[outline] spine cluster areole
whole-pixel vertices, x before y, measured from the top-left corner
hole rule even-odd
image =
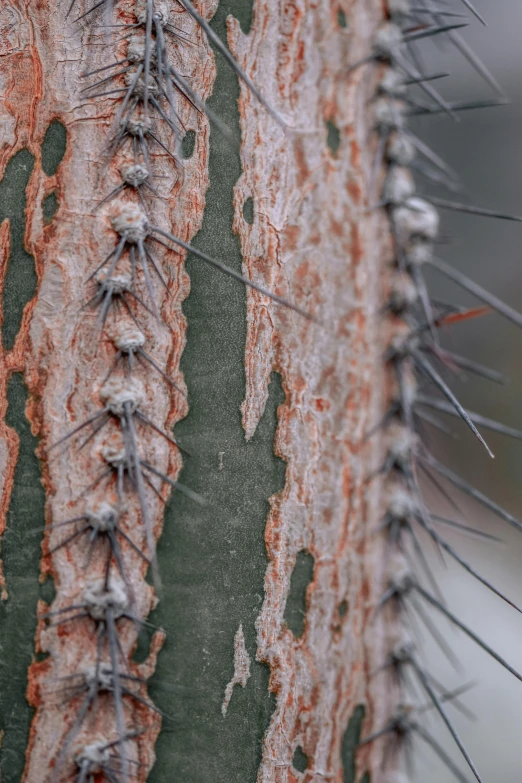
[[[422,659],[411,618],[432,636],[440,651],[453,665],[459,665],[449,643],[429,618],[432,609],[462,631],[520,681],[522,675],[448,608],[430,567],[427,545],[432,544],[441,556],[445,554],[519,613],[520,607],[479,573],[445,537],[452,529],[481,537],[480,531],[454,519],[446,519],[430,509],[424,493],[426,481],[447,499],[446,485],[453,486],[520,531],[522,524],[495,502],[459,476],[434,455],[427,434],[430,427],[451,434],[440,413],[460,418],[470,429],[491,458],[493,454],[477,426],[520,439],[521,433],[503,424],[465,410],[449,386],[448,375],[465,371],[496,381],[497,373],[441,346],[444,330],[454,324],[495,311],[522,326],[521,315],[437,256],[441,229],[438,208],[520,222],[518,217],[454,201],[452,194],[461,187],[455,172],[412,131],[410,118],[443,112],[455,118],[459,111],[505,102],[505,97],[497,82],[456,31],[467,23],[451,8],[432,8],[429,2],[414,9],[409,2],[389,0],[389,19],[376,30],[373,60],[380,69],[380,88],[373,110],[378,138],[374,188],[383,163],[386,171],[378,206],[387,210],[394,243],[393,268],[386,310],[391,324],[391,340],[385,356],[391,374],[392,392],[388,412],[371,436],[384,435],[387,454],[380,473],[386,477],[384,514],[380,528],[387,538],[388,555],[387,578],[378,611],[391,613],[389,652],[378,676],[388,676],[399,688],[399,703],[387,723],[361,741],[362,746],[385,741],[400,770],[396,773],[383,772],[383,781],[401,783],[410,779],[407,768],[413,738],[428,746],[451,777],[464,783],[468,778],[421,719],[424,712],[434,710],[442,721],[476,780],[483,780],[453,722],[452,706],[468,714],[460,699],[470,685],[466,682],[453,691],[440,684]],[[414,42],[446,35],[494,91],[494,97],[482,102],[447,102],[434,86],[443,75],[424,73],[415,56]],[[427,268],[434,268],[482,301],[483,305],[472,309],[447,304],[430,295],[424,273]],[[445,188],[450,198],[422,194],[414,176],[420,175],[426,184]],[[464,3],[480,21],[485,22],[470,3]],[[426,699],[419,705],[418,692]]]

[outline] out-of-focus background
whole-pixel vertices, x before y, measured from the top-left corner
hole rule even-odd
[[[518,0],[472,0],[489,24],[487,28],[475,21],[461,34],[492,72],[510,97],[510,105],[461,113],[459,123],[444,115],[416,121],[415,130],[461,175],[465,192],[452,198],[522,216],[522,2]],[[458,730],[486,783],[519,783],[522,779],[522,684],[467,638],[443,620],[437,624],[463,663],[463,672],[453,670],[433,641],[425,639],[426,667],[450,689],[474,680],[478,684],[466,695],[466,703],[478,717],[473,723],[448,706]],[[453,382],[453,388],[467,407],[522,430],[522,331],[494,313],[476,320],[451,327],[443,338],[445,346],[503,372],[510,381],[503,387],[469,375],[467,382]],[[443,211],[442,235],[446,241],[438,250],[438,255],[522,312],[522,224],[452,213]],[[497,459],[491,460],[463,424],[457,423],[458,439],[436,438],[438,453],[464,477],[518,517],[522,519],[522,443],[484,431]],[[435,550],[431,562],[450,608],[521,672],[522,668],[522,617],[450,561],[444,568]],[[516,602],[522,605],[522,534],[463,496],[455,495],[468,523],[502,537],[504,543],[490,544],[441,529],[450,543],[485,576]],[[435,84],[447,99],[468,101],[493,96],[491,89],[452,46],[445,44],[426,53],[424,60],[428,72],[450,71],[451,77]],[[427,748],[417,741],[415,783],[444,783],[455,780]],[[446,301],[474,306],[480,303],[434,272],[429,276],[433,291]],[[471,781],[472,777],[439,718],[433,715],[426,724]],[[432,494],[442,513],[455,517],[454,509]],[[466,11],[464,3],[453,0],[444,7]]]

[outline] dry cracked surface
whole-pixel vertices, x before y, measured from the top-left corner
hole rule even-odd
[[[246,396],[241,410],[246,438],[252,438],[266,404],[270,374],[281,373],[286,401],[279,407],[275,451],[287,464],[285,489],[271,499],[265,534],[268,559],[263,607],[257,621],[257,659],[268,664],[277,705],[264,739],[258,783],[343,780],[340,749],[344,732],[356,706],[366,704],[366,732],[386,722],[390,698],[370,675],[385,657],[386,629],[373,617],[384,569],[382,545],[369,523],[379,517],[380,481],[367,481],[379,461],[376,445],[365,438],[385,410],[387,381],[381,359],[386,339],[379,316],[386,287],[386,262],[392,251],[383,215],[369,211],[368,181],[374,155],[371,113],[365,110],[375,91],[375,73],[363,70],[348,78],[347,66],[370,53],[373,33],[382,16],[382,3],[357,0],[343,4],[348,26],[339,26],[337,3],[254,1],[252,28],[246,36],[233,18],[228,19],[231,52],[289,126],[283,131],[242,85],[240,102],[242,174],[235,191],[235,229],[240,236],[244,275],[309,312],[316,320],[308,320],[251,290],[247,292]],[[108,45],[117,61],[123,56],[126,43],[112,44],[108,30],[64,21],[63,2],[12,3],[0,12],[1,40],[0,65],[1,175],[15,152],[27,148],[36,159],[27,190],[25,246],[35,259],[38,291],[25,308],[14,346],[2,354],[1,397],[4,413],[6,383],[13,372],[23,372],[30,396],[27,414],[41,443],[48,526],[75,516],[85,500],[85,490],[103,470],[102,448],[109,434],[100,431],[83,450],[71,439],[49,454],[48,448],[100,408],[100,390],[114,357],[113,344],[100,330],[96,311],[84,306],[92,294],[88,278],[114,246],[115,236],[110,223],[114,202],[93,210],[103,196],[117,186],[126,151],[107,159],[106,141],[115,120],[119,99],[110,96],[87,100],[81,96],[82,74],[106,65]],[[35,650],[51,654],[30,667],[28,695],[35,708],[24,783],[40,782],[51,769],[76,718],[75,705],[58,699],[51,682],[78,671],[93,642],[92,624],[79,622],[55,626],[39,621]],[[197,130],[195,154],[179,169],[161,148],[152,152],[162,198],[154,201],[154,222],[189,243],[201,226],[208,183],[208,119],[180,103],[180,116],[187,130]],[[139,314],[151,357],[183,388],[179,365],[187,330],[181,306],[190,289],[183,256],[158,247],[157,257],[168,284],[168,296],[157,279],[152,281],[164,326],[146,311]],[[63,530],[48,528],[41,572],[52,574],[57,590],[53,611],[79,602],[87,580],[104,566],[96,552],[86,572],[85,551],[78,542],[49,554],[63,539]],[[176,22],[198,46],[171,45],[169,52],[198,95],[210,95],[215,75],[213,55],[199,26],[172,3]],[[159,427],[169,430],[186,412],[186,402],[159,374],[143,373],[143,408]],[[296,557],[303,549],[314,557],[313,578],[307,589],[304,631],[297,638],[283,619]],[[137,705],[131,719],[147,730],[133,740],[141,765],[136,778],[144,780],[154,760],[154,742],[162,722],[157,714]],[[133,600],[141,617],[146,617],[156,602],[154,590],[145,581],[146,563],[123,541]],[[155,431],[143,428],[139,440],[148,460],[174,480],[181,466],[180,456]],[[67,130],[67,153],[57,173],[49,178],[41,166],[41,145],[48,125],[58,119]],[[0,432],[0,466],[4,482],[1,506],[5,520],[17,457],[17,434],[3,423]],[[142,536],[139,506],[131,495],[125,507],[125,524],[130,536]],[[382,760],[378,751],[362,750],[357,759],[357,781],[365,771],[376,772]],[[88,725],[88,737],[107,734],[113,713],[100,709]],[[133,675],[149,677],[162,641],[159,633],[145,664],[131,664]],[[40,204],[51,191],[59,193],[59,209],[52,223],[46,225]],[[151,493],[148,509],[156,539],[161,533],[163,504]],[[137,628],[130,622],[119,636],[125,659],[136,644]],[[0,226],[1,271],[8,269],[9,221]],[[309,758],[306,773],[291,768],[296,744]],[[115,4],[119,22],[133,21],[133,1]],[[254,219],[244,220],[244,206],[251,198]],[[198,4],[206,19],[212,17],[212,3]],[[328,144],[332,128],[340,144]],[[247,675],[235,681],[248,688]]]

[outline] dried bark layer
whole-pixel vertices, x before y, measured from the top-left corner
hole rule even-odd
[[[268,98],[281,113],[291,129],[285,134],[265,116],[243,87],[240,101],[243,174],[235,190],[236,229],[240,235],[246,273],[318,317],[318,325],[260,300],[256,293],[248,292],[247,385],[242,411],[247,439],[253,436],[266,402],[269,376],[275,370],[281,373],[287,399],[280,409],[275,452],[287,462],[286,488],[272,500],[265,536],[269,560],[263,606],[257,621],[258,659],[270,665],[270,688],[277,696],[277,706],[264,740],[258,783],[343,779],[341,748],[344,731],[359,705],[366,705],[365,732],[385,722],[389,705],[382,681],[370,677],[388,653],[383,629],[373,614],[383,581],[382,553],[375,522],[379,517],[379,480],[367,480],[379,462],[379,454],[365,437],[383,414],[387,383],[382,359],[385,336],[380,315],[386,284],[386,263],[390,256],[388,228],[382,217],[368,209],[374,197],[368,191],[375,151],[371,105],[375,87],[375,70],[347,74],[347,67],[371,53],[373,36],[382,14],[382,3],[355,0],[343,6],[347,26],[340,26],[338,3],[255,3],[253,30],[245,37],[234,22],[230,24],[231,47],[244,69],[266,85]],[[301,551],[314,555],[313,579],[307,590],[304,633],[297,639],[284,621],[293,568]],[[379,749],[358,753],[354,781],[368,769],[376,781],[382,773]],[[306,771],[299,775],[291,761],[298,746],[308,758]],[[252,198],[254,218],[250,226],[243,220],[243,207]]]
[[[246,689],[267,687],[262,664],[268,665],[276,704],[262,746],[258,783],[343,780],[341,750],[344,732],[358,705],[365,704],[368,733],[388,716],[388,695],[370,675],[388,652],[383,630],[372,615],[382,581],[383,555],[373,522],[378,518],[380,481],[367,482],[380,457],[364,437],[383,413],[387,386],[381,357],[386,336],[379,328],[390,237],[382,217],[367,211],[372,196],[367,191],[373,157],[371,102],[376,84],[370,73],[347,76],[347,66],[370,53],[374,31],[383,14],[380,1],[353,0],[343,7],[347,26],[340,24],[338,3],[277,3],[258,0],[248,36],[230,19],[229,42],[238,60],[290,126],[286,134],[241,87],[242,175],[236,187],[234,227],[239,236],[246,275],[311,312],[319,322],[310,322],[250,291],[247,296],[246,393],[242,408],[245,433],[254,448],[274,371],[281,375],[286,399],[279,409],[275,452],[287,464],[283,489],[272,497],[264,536],[268,558],[263,605],[256,621],[257,661],[248,680],[245,661],[253,654],[254,615],[234,617],[232,636],[208,654],[221,656],[225,674],[210,702],[220,719],[225,688],[231,677]],[[80,73],[106,65],[108,50],[101,31],[64,24],[64,8],[53,0],[46,9],[13,4],[6,49],[0,68],[6,87],[4,164],[17,149],[27,146],[37,159],[28,192],[26,246],[35,256],[39,291],[27,308],[14,348],[6,355],[7,374],[23,370],[31,395],[29,414],[35,431],[47,447],[98,409],[100,384],[112,362],[112,347],[105,341],[95,344],[96,316],[80,307],[87,300],[85,281],[114,244],[106,207],[94,216],[92,207],[119,181],[112,165],[105,175],[100,152],[116,111],[113,99],[79,100]],[[75,708],[55,698],[54,679],[77,672],[93,642],[90,626],[47,628],[40,623],[36,649],[51,656],[31,667],[29,696],[36,709],[24,781],[41,781],[50,770],[75,719]],[[167,155],[156,155],[158,170],[167,175],[163,202],[155,202],[154,220],[188,242],[201,225],[208,174],[208,123],[187,108],[181,119],[197,131],[195,151],[179,179]],[[54,524],[75,515],[77,498],[101,470],[99,437],[82,451],[69,441],[52,461],[44,457],[48,523]],[[160,329],[145,315],[151,355],[180,385],[179,362],[185,339],[185,322],[180,309],[189,287],[179,258],[166,254],[162,260],[171,295],[156,291],[168,329]],[[85,550],[74,546],[43,559],[43,574],[51,574],[58,589],[53,611],[76,602],[86,581]],[[180,67],[198,94],[209,94],[216,71],[202,32],[180,13],[179,23],[200,46],[179,49]],[[302,636],[292,632],[286,611],[295,562],[302,551],[313,555],[313,579],[306,588],[306,614]],[[156,376],[144,376],[147,408],[156,423],[168,428],[186,412],[184,401]],[[47,126],[58,117],[68,131],[66,160],[53,178],[42,173],[40,146]],[[140,780],[152,765],[159,720],[145,709],[131,716],[150,730],[136,739]],[[130,549],[124,550],[131,565],[133,594],[142,617],[155,605],[154,591],[144,583],[145,565]],[[175,591],[184,602],[178,614],[211,640],[222,619],[208,618],[187,590]],[[160,469],[175,478],[181,462],[158,437],[144,434],[144,444]],[[381,759],[376,749],[357,754],[354,781],[368,771],[379,781]],[[202,562],[195,557],[184,570],[177,551],[167,559],[183,585],[191,584]],[[223,447],[195,466],[227,473],[227,435],[222,436]],[[46,227],[41,208],[42,198],[57,189],[61,205],[54,221]],[[132,665],[133,673],[149,676],[162,638],[157,637],[146,662]],[[155,536],[160,534],[163,510],[159,500],[150,500]],[[276,466],[263,489],[268,495],[281,485],[282,470]],[[136,644],[137,630],[132,626],[121,639],[127,656]],[[138,531],[138,508],[131,503],[127,511],[128,531]],[[244,630],[239,666],[232,639],[240,622]],[[106,731],[103,712],[89,726],[89,736]],[[213,256],[222,257],[219,227],[213,238]],[[5,460],[4,476],[13,476],[16,454]],[[53,529],[45,547],[55,547],[64,536]],[[117,5],[122,20],[133,11],[131,1]],[[225,307],[219,328],[224,341],[229,323]],[[226,721],[233,718],[238,687],[229,702]],[[232,579],[224,586],[232,598],[241,592]],[[264,729],[266,704],[252,720]],[[221,580],[217,572],[208,574],[205,590]],[[307,757],[306,769],[298,770],[297,749]],[[238,746],[259,732],[235,735]],[[166,629],[173,635],[186,632],[186,625]],[[11,483],[8,479],[2,506],[7,508]],[[11,430],[3,430],[4,442],[16,440]],[[211,532],[200,526],[199,546]],[[241,467],[243,444],[232,458]],[[180,524],[175,505],[169,521]],[[265,558],[257,547],[256,569]],[[245,527],[245,538],[259,535]],[[249,486],[239,470],[234,477]],[[234,314],[244,313],[241,299]],[[189,512],[195,524],[200,512]]]
[[[120,59],[128,42],[113,43],[115,36],[98,17],[99,26],[65,21],[66,4],[54,2],[41,6],[16,2],[2,12],[4,56],[0,60],[3,89],[2,115],[3,125],[2,172],[13,153],[26,146],[37,161],[28,187],[25,246],[34,255],[38,280],[37,296],[28,304],[13,348],[5,356],[5,384],[13,371],[23,371],[31,397],[28,413],[34,432],[43,438],[44,482],[48,495],[46,519],[53,526],[84,512],[95,491],[86,490],[105,468],[100,453],[111,429],[99,433],[81,450],[77,439],[68,440],[49,457],[49,447],[100,409],[100,390],[114,359],[114,347],[95,319],[98,313],[86,305],[93,292],[92,273],[114,247],[114,235],[109,218],[114,210],[114,202],[95,212],[95,205],[120,182],[119,168],[129,160],[128,149],[107,157],[106,144],[121,98],[110,96],[89,100],[81,97],[82,75]],[[24,781],[48,780],[81,707],[81,697],[64,698],[62,688],[94,661],[96,648],[92,622],[82,620],[56,625],[39,621],[36,651],[50,656],[30,667],[28,697],[35,709]],[[196,131],[195,152],[180,171],[158,145],[151,155],[156,173],[166,177],[157,186],[162,198],[153,201],[154,221],[188,242],[200,226],[207,180],[208,122],[192,108],[181,102],[179,114],[185,128]],[[180,253],[157,252],[169,290],[167,297],[158,280],[151,282],[165,325],[159,327],[151,312],[140,312],[140,325],[146,337],[148,355],[180,386],[178,362],[184,344],[185,323],[179,306],[189,291]],[[105,556],[97,547],[90,558],[81,538],[42,560],[42,575],[51,574],[56,588],[53,612],[81,602],[87,585],[103,576]],[[199,27],[179,9],[171,11],[196,46],[171,47],[170,54],[200,96],[207,97],[214,77],[211,53]],[[186,401],[157,373],[140,370],[145,399],[142,407],[158,427],[169,429],[186,410]],[[125,540],[120,546],[130,577],[129,589],[137,615],[145,618],[155,602],[153,591],[144,580],[147,565]],[[148,729],[134,740],[142,780],[153,762],[153,740],[159,729],[159,717],[140,705],[126,708],[129,724]],[[57,119],[66,127],[68,139],[66,158],[55,176],[47,176],[41,165],[41,144],[50,122]],[[140,435],[140,447],[157,469],[175,478],[181,458],[154,432],[147,428]],[[108,735],[111,721],[104,703],[74,737],[74,745]],[[147,549],[137,503],[131,497],[124,511],[124,531],[143,549]],[[2,507],[8,506],[17,451],[13,447],[2,468],[5,480]],[[47,226],[42,213],[42,201],[53,190],[60,194],[60,207],[55,220]],[[140,665],[129,664],[132,675],[149,677],[162,637],[157,634],[148,659]],[[119,636],[123,658],[128,658],[136,642],[138,627],[129,622]],[[147,499],[155,537],[161,531],[163,504],[154,494]],[[115,18],[118,23],[134,22],[135,2],[119,2]],[[44,553],[64,541],[64,529],[53,527],[46,538]],[[15,434],[4,428],[4,446],[15,445]],[[9,246],[9,227],[3,224],[3,253]],[[70,758],[65,759],[64,775],[69,771]],[[104,491],[95,497],[105,499]]]

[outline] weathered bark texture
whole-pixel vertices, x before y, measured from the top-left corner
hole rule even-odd
[[[272,500],[265,536],[269,560],[265,581],[265,600],[257,622],[258,658],[271,666],[270,688],[277,693],[277,707],[264,740],[258,783],[302,780],[291,767],[295,747],[300,744],[308,758],[307,780],[342,779],[340,746],[347,723],[359,703],[368,705],[369,722],[384,723],[388,699],[377,696],[369,677],[386,656],[386,643],[372,613],[383,581],[382,555],[372,522],[378,519],[379,483],[367,481],[379,458],[365,436],[383,414],[386,383],[382,360],[384,334],[379,314],[385,294],[385,262],[390,255],[388,228],[381,215],[369,211],[368,183],[373,159],[371,102],[375,85],[371,75],[346,78],[347,65],[367,56],[382,12],[381,3],[352,2],[347,9],[348,29],[339,29],[337,3],[283,4],[255,2],[253,31],[245,37],[231,21],[232,49],[243,68],[265,86],[270,101],[281,113],[292,130],[285,134],[266,116],[246,89],[241,88],[242,174],[235,192],[236,229],[240,235],[245,269],[249,275],[318,316],[318,325],[261,301],[255,292],[248,292],[248,334],[245,360],[247,389],[242,411],[246,437],[252,437],[264,408],[271,371],[281,373],[287,398],[280,409],[275,449],[287,464],[285,489]],[[304,634],[297,640],[283,618],[297,554],[304,549],[314,557],[313,580],[307,589]],[[367,765],[378,777],[379,750],[369,760],[368,753],[359,754],[360,775]],[[242,217],[246,199],[253,198],[254,220],[251,226]],[[328,144],[328,122],[340,135],[338,149]]]
[[[233,711],[238,685],[250,689],[248,656],[268,666],[276,703],[262,746],[257,783],[290,783],[329,780],[354,783],[369,773],[373,783],[381,781],[382,748],[362,749],[351,772],[343,769],[341,748],[345,731],[359,705],[365,705],[367,733],[385,724],[393,694],[374,673],[389,649],[382,620],[373,613],[383,579],[384,557],[376,522],[379,518],[381,478],[368,480],[380,462],[379,443],[364,437],[385,411],[387,380],[382,360],[387,334],[381,312],[391,245],[384,215],[369,211],[368,183],[374,154],[371,108],[376,76],[363,71],[347,76],[348,65],[368,55],[383,9],[380,0],[308,3],[255,0],[251,32],[244,34],[235,20],[229,20],[229,43],[235,57],[291,128],[284,133],[243,86],[240,99],[242,175],[236,185],[234,229],[240,238],[244,274],[315,315],[313,323],[251,291],[247,293],[246,386],[242,412],[246,440],[254,438],[268,398],[268,384],[274,371],[281,375],[285,398],[279,409],[274,452],[287,464],[284,488],[272,498],[264,535],[268,557],[261,610],[255,621],[257,641],[252,648],[253,617],[239,617],[245,636],[224,639],[226,677],[210,700],[213,721],[220,720],[226,682],[231,682],[224,713]],[[105,145],[121,100],[118,96],[81,98],[82,74],[122,58],[127,43],[112,44],[112,31],[98,25],[65,22],[66,2],[10,2],[0,10],[1,177],[14,153],[27,148],[36,160],[27,190],[25,249],[35,257],[37,292],[27,305],[13,346],[2,347],[1,408],[5,414],[7,382],[14,372],[22,372],[30,394],[27,412],[34,435],[40,436],[48,526],[80,515],[89,499],[84,492],[106,467],[101,451],[111,432],[111,423],[80,450],[81,439],[68,440],[49,454],[49,447],[100,409],[100,389],[113,361],[114,349],[87,303],[95,289],[86,281],[115,245],[110,222],[117,200],[94,212],[95,205],[120,182],[118,171],[127,158],[123,151],[107,164]],[[79,673],[97,651],[92,621],[80,620],[56,626],[38,621],[35,652],[50,654],[30,666],[27,696],[34,708],[23,783],[48,781],[78,712],[82,698],[64,699],[62,678]],[[189,243],[202,225],[208,183],[209,121],[181,101],[179,112],[186,129],[196,131],[195,151],[180,171],[158,146],[152,153],[162,199],[152,201],[152,221]],[[190,290],[182,256],[158,248],[157,256],[169,286],[168,296],[157,279],[151,280],[165,326],[141,309],[140,318],[150,356],[179,385],[184,386],[179,364],[185,344],[186,321],[180,306]],[[48,555],[71,531],[57,527],[45,535],[42,580],[51,575],[56,589],[53,612],[81,602],[86,584],[103,575],[104,557],[99,545],[86,566],[88,545],[82,537]],[[197,95],[208,98],[216,76],[214,57],[202,31],[186,12],[172,3],[174,21],[197,46],[168,43],[170,55]],[[187,411],[186,401],[155,372],[139,371],[145,394],[143,410],[158,427],[169,430]],[[132,740],[136,780],[145,780],[154,760],[154,744],[162,722],[157,714],[134,701],[125,699],[127,724],[147,729]],[[288,604],[294,567],[303,551],[313,555],[313,578],[306,588],[306,613],[302,635],[289,627]],[[154,589],[145,580],[146,564],[125,541],[121,542],[137,614],[145,619],[157,603]],[[0,431],[1,521],[5,523],[18,458],[16,433],[3,423]],[[175,480],[182,464],[179,455],[156,431],[140,428],[140,449],[155,466]],[[42,141],[52,120],[59,120],[67,130],[67,153],[57,172],[48,177],[42,167]],[[111,734],[115,718],[106,694],[73,740],[73,748]],[[139,630],[129,621],[118,634],[132,674],[149,678],[164,637],[159,631],[143,664],[131,662]],[[138,503],[128,494],[123,528],[140,547],[147,548]],[[155,538],[162,532],[163,505],[152,492],[147,497]],[[1,275],[8,269],[10,226],[0,225]],[[47,225],[41,208],[46,196],[56,191],[60,205],[54,219]],[[197,487],[204,494],[229,457],[212,453],[213,471]],[[117,23],[134,21],[134,1],[114,3]],[[165,599],[171,600],[169,563],[177,574],[176,552],[168,548],[170,560],[160,554],[160,567],[167,565]],[[172,766],[170,779],[206,781],[205,770],[192,774]],[[214,233],[204,249],[224,261],[219,233]],[[306,772],[292,766],[297,747],[308,757]],[[223,309],[215,333],[226,341],[227,313]],[[205,561],[196,558],[183,578],[189,583]],[[62,775],[74,775],[73,755],[66,755]],[[208,619],[196,610],[190,619],[196,629]],[[187,626],[167,627],[167,636],[183,636]],[[197,5],[207,19],[214,13],[213,2]],[[206,521],[220,520],[219,503]],[[168,769],[170,749],[159,743]],[[250,771],[228,780],[253,780]],[[190,511],[195,526],[204,512]],[[219,284],[205,295],[215,301]],[[339,25],[339,10],[344,12],[347,26]],[[176,523],[176,504],[168,516]]]
[[[57,524],[84,512],[86,489],[106,467],[99,451],[109,438],[106,431],[96,436],[86,449],[78,450],[78,441],[68,441],[46,460],[46,449],[100,409],[99,391],[113,360],[113,349],[96,320],[97,313],[85,305],[96,289],[85,282],[112,249],[114,240],[107,216],[115,210],[114,201],[95,214],[95,205],[120,182],[118,170],[129,157],[121,154],[107,166],[106,144],[119,98],[80,99],[82,75],[123,57],[126,44],[110,45],[111,33],[89,25],[66,24],[64,3],[53,2],[40,6],[21,4],[10,9],[12,48],[3,59],[5,127],[13,132],[4,142],[4,164],[16,150],[26,146],[36,157],[36,166],[28,190],[26,245],[35,256],[39,281],[37,298],[29,304],[16,343],[6,362],[7,371],[23,370],[31,396],[29,416],[35,432],[43,436],[48,524]],[[94,651],[92,623],[78,622],[46,628],[42,620],[37,633],[37,651],[51,653],[49,658],[30,667],[28,698],[37,710],[32,726],[24,780],[37,782],[46,779],[76,718],[80,699],[67,703],[61,693],[62,679],[85,669],[86,650]],[[187,129],[198,130],[195,154],[179,173],[166,153],[155,154],[162,174],[168,178],[157,185],[164,199],[154,201],[154,219],[188,242],[200,226],[207,182],[208,122],[183,106],[179,111]],[[184,345],[185,323],[179,307],[189,288],[179,255],[162,253],[160,257],[169,285],[168,298],[157,280],[152,281],[167,327],[160,327],[146,311],[139,319],[146,327],[150,355],[179,384],[178,362]],[[93,557],[86,568],[86,543],[80,539],[75,546],[62,549],[42,561],[42,573],[52,572],[57,592],[53,611],[81,602],[86,583],[102,576],[103,556]],[[177,50],[178,64],[198,93],[207,98],[215,75],[209,48],[197,24],[180,11],[179,24],[198,45]],[[156,374],[142,372],[148,415],[160,427],[170,427],[185,411],[184,399]],[[40,145],[50,121],[58,118],[68,130],[67,157],[55,178],[46,178],[39,165]],[[131,587],[139,617],[146,617],[154,604],[153,590],[144,582],[146,563],[123,541],[122,548],[132,578]],[[163,472],[175,477],[181,463],[163,439],[145,429],[139,437],[147,457]],[[135,710],[134,723],[150,730],[136,739],[143,778],[153,759],[153,740],[159,728],[159,717],[147,710]],[[43,197],[56,188],[62,203],[53,225],[45,228],[40,207]],[[127,510],[126,529],[139,546],[144,547],[137,504],[133,502]],[[107,711],[102,709],[87,731],[91,739],[108,734]],[[161,531],[162,505],[152,494],[148,499],[155,536]],[[134,21],[134,2],[118,3],[117,19],[121,23]],[[127,633],[119,638],[126,656],[136,642],[137,628],[128,623]],[[64,528],[51,531],[44,546],[53,548],[65,538]],[[145,664],[131,668],[134,674],[149,676],[154,664],[154,655]],[[4,474],[12,475],[15,450]],[[4,491],[7,503],[10,486],[7,480]]]

